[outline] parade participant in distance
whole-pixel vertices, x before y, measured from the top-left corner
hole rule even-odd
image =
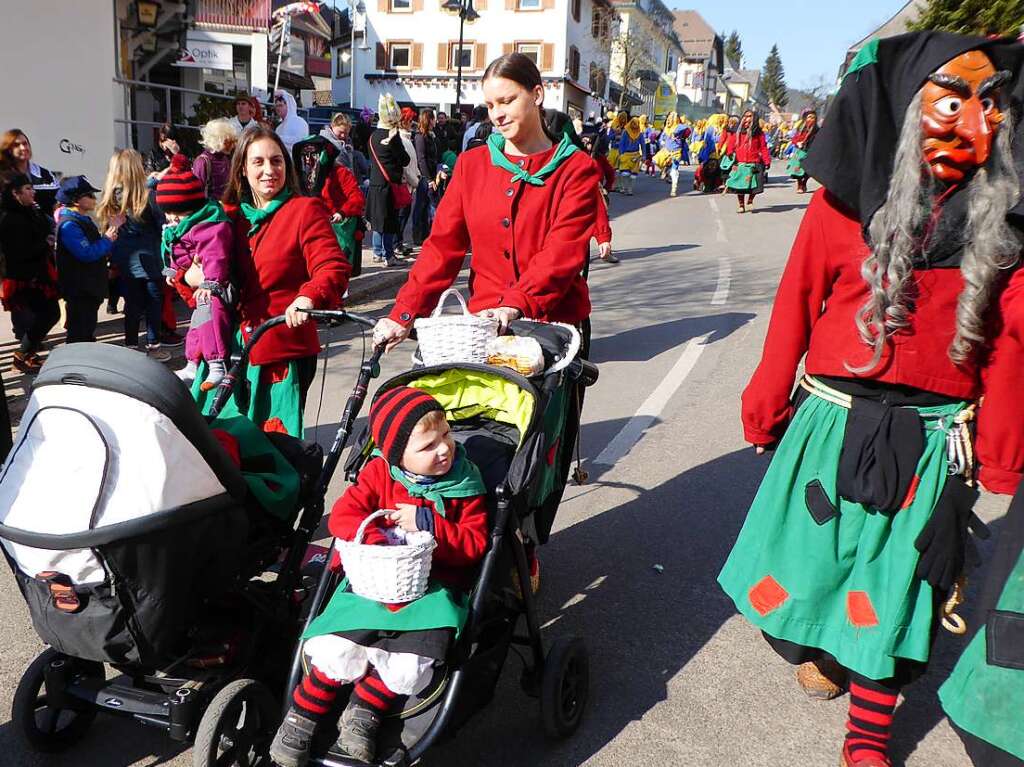
[[[818,131],[817,112],[809,109],[805,114],[800,128],[792,140],[793,148],[787,167],[790,177],[796,180],[797,193],[802,194],[807,191],[808,175],[803,167],[803,163]]]
[[[52,216],[56,205],[56,197],[59,186],[53,174],[48,170],[40,166],[32,160],[32,148],[28,138],[24,132],[18,129],[12,129],[5,132],[0,139],[0,183],[4,182],[4,177],[10,177],[16,174],[26,175],[30,178],[35,194],[35,204],[48,216]]]
[[[621,134],[618,145],[619,153],[617,166],[619,175],[619,188],[625,195],[633,195],[635,179],[639,173],[642,156],[645,146],[642,128],[638,118],[631,118],[627,123]]]
[[[753,110],[743,112],[737,132],[728,134],[723,154],[731,159],[726,185],[727,193],[737,194],[738,204],[737,212],[741,213],[753,210],[755,196],[763,192],[765,179],[771,160],[764,134],[757,115]]]
[[[274,95],[274,108],[279,121],[275,129],[276,133],[281,138],[290,156],[293,145],[309,135],[308,123],[297,112],[297,105],[294,97],[285,90],[277,90]]]
[[[1020,260],[1021,238],[1006,221],[1021,192],[1011,153],[1011,94],[1019,67],[1019,45],[927,31],[872,42],[856,57],[804,166],[823,185],[809,205],[778,290],[761,362],[742,397],[745,438],[760,452],[775,447],[775,455],[718,581],[740,609],[782,657],[800,666],[798,681],[814,697],[835,697],[849,683],[851,701],[842,764],[887,767],[891,721],[899,690],[925,669],[944,602],[964,564],[971,510],[975,499],[973,455],[981,462],[980,481],[1005,493],[1008,475],[1020,480],[1024,424],[1016,420],[1020,391],[987,398],[980,410],[976,447],[970,446],[970,402],[982,392],[980,372],[996,314],[1015,328],[1024,320],[1020,303],[1010,300],[1023,289],[1024,270],[1007,271]],[[1024,365],[1024,355],[1007,351],[993,357],[985,374],[999,380]],[[804,354],[805,375],[791,403],[794,378]]]
[[[431,232],[389,316],[378,321],[374,339],[392,347],[407,337],[414,320],[432,312],[441,293],[455,282],[467,252],[472,250],[470,310],[495,318],[503,329],[520,317],[569,323],[581,327],[584,343],[581,353],[585,356],[589,345],[590,297],[582,273],[588,257],[588,243],[595,226],[595,193],[601,178],[593,161],[564,134],[557,142],[545,132],[542,108],[545,88],[535,63],[526,55],[511,53],[493,60],[484,72],[482,88],[495,129],[484,150],[467,152],[459,160],[452,179],[439,206]],[[561,465],[567,474],[579,423],[568,423],[561,445]],[[545,540],[559,499],[537,522],[541,541]],[[579,414],[578,400],[568,408],[570,413]]]

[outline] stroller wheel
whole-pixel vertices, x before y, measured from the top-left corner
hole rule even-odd
[[[564,738],[573,734],[579,726],[586,707],[589,693],[589,660],[585,645],[581,638],[559,638],[552,646],[545,660],[541,689],[541,713],[545,733],[552,738]]]
[[[227,685],[216,694],[204,713],[197,731],[193,748],[193,767],[270,767],[269,747],[279,720],[280,713],[272,695],[262,683],[249,679],[240,679]]]
[[[22,734],[31,748],[39,752],[52,753],[67,749],[79,741],[87,732],[98,712],[86,703],[76,705],[73,701],[61,700],[64,696],[57,690],[48,691],[46,687],[46,671],[53,663],[70,665],[69,671],[62,669],[59,675],[70,680],[78,675],[103,679],[104,674],[102,664],[78,660],[64,656],[50,647],[32,662],[20,680],[14,696],[12,708],[12,720],[19,725]]]

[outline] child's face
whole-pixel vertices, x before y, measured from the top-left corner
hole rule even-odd
[[[165,213],[165,219],[168,224],[173,225],[177,225],[184,217],[184,215],[179,213]]]
[[[91,194],[81,196],[77,199],[74,206],[83,212],[90,212],[95,209],[97,203],[95,197]]]
[[[451,469],[455,454],[455,446],[447,420],[428,413],[415,427],[410,437],[402,457],[402,466],[406,471],[425,476],[442,476]]]

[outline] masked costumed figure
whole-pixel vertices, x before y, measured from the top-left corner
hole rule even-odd
[[[616,113],[610,124],[607,134],[609,148],[607,154],[607,158],[612,167],[617,170],[620,152],[619,147],[620,141],[629,118],[628,114],[623,111]]]
[[[619,178],[619,190],[628,195],[633,195],[635,179],[639,173],[644,145],[643,132],[638,118],[631,118],[626,125],[620,137],[618,146],[619,150],[618,164]]]
[[[787,171],[792,179],[796,180],[797,192],[803,195],[807,190],[808,175],[803,167],[803,163],[818,131],[817,113],[811,109],[804,116],[800,127],[792,141],[793,149],[787,164]]]
[[[724,149],[721,168],[730,171],[725,183],[727,192],[738,195],[738,213],[744,212],[748,209],[753,212],[754,197],[763,192],[766,174],[771,160],[766,140],[757,113],[748,109],[742,116],[737,131],[728,135]]]
[[[997,360],[988,356],[995,329],[1015,309],[1006,299],[1023,288],[1024,271],[1016,269],[1022,241],[1006,217],[1019,200],[1020,186],[1012,161],[1011,90],[1022,49],[997,41],[924,31],[870,43],[855,60],[804,165],[822,185],[807,209],[777,293],[761,361],[742,397],[744,436],[761,451],[774,448],[775,454],[719,579],[724,590],[783,658],[801,666],[796,677],[812,697],[837,697],[848,684],[851,700],[842,764],[887,767],[889,732],[899,690],[924,670],[948,594],[963,569],[976,490],[974,457],[987,488],[1005,492],[1009,477],[1020,477],[1024,428],[1005,426],[1020,411],[1015,396],[988,397],[978,414],[976,440],[969,428],[987,364],[1024,370],[1024,356],[1009,350]],[[806,373],[790,397],[801,359]]]

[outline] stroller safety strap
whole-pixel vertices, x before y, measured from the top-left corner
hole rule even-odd
[[[68,613],[76,613],[83,607],[75,591],[70,576],[54,571],[45,571],[37,574],[35,578],[47,584],[49,588],[52,603],[56,609]]]

